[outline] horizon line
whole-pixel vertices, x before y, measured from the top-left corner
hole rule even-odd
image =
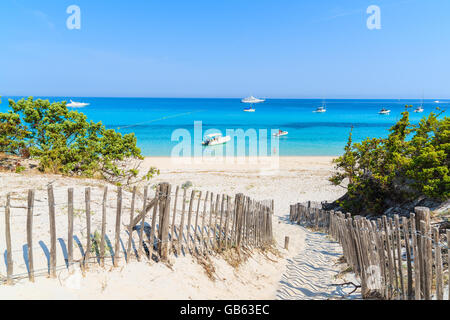
[[[105,96],[101,95],[97,96],[88,96],[77,95],[73,96],[61,95],[0,95],[0,98],[30,97],[37,98],[100,98],[123,99],[226,99],[233,100],[237,99],[241,100],[244,97],[181,97],[159,96]],[[350,98],[342,98],[332,97],[328,98],[308,97],[298,98],[300,97],[261,97],[267,100],[422,100],[440,100],[438,99],[450,100],[450,98],[441,97],[435,98],[406,97],[397,98],[388,97],[366,98],[368,97],[360,98],[356,97]]]

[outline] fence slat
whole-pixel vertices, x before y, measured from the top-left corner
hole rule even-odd
[[[73,188],[69,188],[68,191],[68,246],[68,261],[69,269],[72,270],[73,264],[73,223],[74,211],[73,196],[73,192],[74,192]]]
[[[27,200],[27,247],[28,261],[29,277],[29,281],[34,282],[35,280],[34,270],[33,249],[33,239],[32,235],[33,225],[33,216],[34,204],[35,190],[29,190]]]
[[[178,233],[178,247],[177,254],[180,255],[181,253],[183,239],[184,229],[185,212],[186,204],[186,195],[187,191],[185,187],[183,193],[182,213],[181,216],[180,227]]]
[[[406,252],[407,264],[407,298],[408,300],[412,300],[413,296],[413,285],[412,272],[411,251],[411,246],[409,232],[408,219],[405,217],[403,217],[402,220],[404,237],[405,241]]]
[[[441,249],[439,243],[439,229],[437,228],[433,228],[433,238],[435,246],[435,263],[436,285],[436,296],[437,300],[443,300],[443,269],[442,262]],[[449,265],[449,269],[450,271],[450,267]]]
[[[190,250],[190,246],[189,245],[190,241],[191,227],[192,211],[196,192],[195,190],[192,190],[189,204],[188,214],[187,227],[186,246],[187,250]]]
[[[138,261],[141,261],[142,257],[144,254],[143,243],[144,245],[143,239],[145,227],[145,220],[146,214],[142,215],[142,218],[139,231],[139,241],[138,254],[138,258],[137,256]],[[146,211],[147,200],[148,192],[148,186],[144,186],[143,203],[143,207],[142,212]]]
[[[194,233],[194,237],[193,235],[194,240],[193,240],[196,252],[199,253],[199,251],[197,243],[199,239],[198,238],[198,222],[200,207],[201,203],[202,191],[200,191],[199,194],[199,198],[198,198],[196,214],[195,220]]]
[[[179,185],[178,187],[177,185],[174,199],[173,214],[173,215],[171,227],[171,234],[170,232],[171,240],[171,246],[170,250],[172,253],[175,249],[175,228],[176,222],[177,208],[179,189]]]
[[[201,236],[201,246],[205,247],[204,248],[203,252],[206,252],[207,246],[207,242],[206,244],[204,233],[206,216],[207,214],[207,203],[209,196],[209,191],[207,191],[204,202],[203,213],[202,217]]]
[[[86,270],[89,266],[89,262],[91,249],[91,215],[90,208],[91,194],[91,190],[88,186],[85,190],[85,199],[86,221],[86,231],[87,235],[86,244],[86,251],[84,259],[84,267]]]
[[[50,184],[48,187],[48,199],[49,211],[50,233],[50,278],[56,278],[56,236],[55,205],[55,201],[54,197],[53,186]]]
[[[107,208],[106,210],[107,202],[107,198],[108,188],[106,185],[104,188],[102,204],[102,216],[101,229],[100,250],[100,262],[102,267],[104,267],[105,257],[106,253],[105,249],[106,233],[106,220]]]
[[[133,187],[131,204],[130,213],[130,223],[128,227],[129,236],[128,238],[126,255],[127,257],[127,262],[128,264],[131,258],[131,252],[133,236],[133,223],[135,206],[135,202],[137,189],[136,186]]]
[[[412,246],[413,250],[414,272],[414,296],[415,300],[420,300],[421,298],[421,262],[419,258],[419,250],[420,252],[419,245],[417,239],[418,237],[416,227],[416,222],[415,213],[410,213],[411,230]]]
[[[448,300],[450,300],[450,230],[448,230],[446,231],[447,239],[447,248],[449,248],[448,251],[447,255],[448,261],[447,260],[448,272],[449,277],[448,288],[449,292],[448,293]]]
[[[10,193],[8,193],[6,198],[5,215],[5,230],[6,242],[6,246],[7,254],[6,252],[7,264],[7,279],[6,284],[11,286],[13,282],[12,278],[13,274],[13,261],[12,256],[11,233],[11,221],[10,198]]]
[[[422,255],[425,259],[423,260],[425,260],[423,264],[424,268],[424,299],[426,300],[430,300],[431,298],[431,288],[429,285],[429,281],[431,274],[431,261],[427,261],[428,253],[428,247],[426,241],[421,241],[421,247]],[[423,235],[427,234],[427,229],[426,222],[422,220],[420,220],[420,230]]]
[[[397,249],[398,263],[399,277],[400,283],[401,297],[404,301],[405,297],[404,282],[403,276],[402,259],[402,254],[401,237],[400,228],[399,217],[397,214],[394,216],[395,222],[396,237],[397,243]]]
[[[168,257],[169,239],[170,212],[171,206],[170,208],[171,196],[171,184],[165,184],[164,193],[165,196],[164,201],[164,205],[162,214],[161,225],[160,224],[161,235],[159,244],[159,254],[162,261],[167,261]]]
[[[116,214],[115,233],[115,237],[114,258],[114,267],[118,267],[120,259],[120,233],[121,227],[120,229],[122,210],[122,187],[118,187],[117,192],[117,205]]]
[[[160,186],[158,185],[155,192],[155,203],[153,207],[152,221],[150,233],[149,250],[149,256],[150,262],[153,258],[153,255],[155,239],[156,231],[156,224],[157,216],[158,206],[160,206]]]

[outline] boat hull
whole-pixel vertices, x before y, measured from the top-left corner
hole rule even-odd
[[[231,139],[231,137],[227,136],[226,137],[222,137],[222,138],[217,140],[206,142],[202,142],[203,145],[208,146],[212,146],[217,145],[224,144],[230,141]]]

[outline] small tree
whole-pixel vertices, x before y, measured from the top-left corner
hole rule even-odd
[[[129,161],[142,159],[141,150],[136,146],[137,140],[134,134],[122,134],[113,130],[107,130],[101,122],[96,123],[87,120],[87,116],[80,112],[68,109],[65,102],[51,103],[47,100],[35,99],[30,98],[17,101],[9,100],[10,110],[6,113],[0,113],[0,151],[13,154],[23,154],[25,149],[30,156],[39,160],[40,170],[71,175],[80,175],[88,177],[102,177],[116,182],[125,179],[128,184],[139,175],[136,167],[131,168],[125,163]],[[144,177],[148,179],[155,174],[159,173],[154,167]]]
[[[416,126],[411,125],[409,119],[409,110],[410,106],[406,106],[401,119],[389,129],[390,133],[386,139],[368,138],[360,143],[352,143],[352,131],[346,146],[344,155],[335,160],[336,171],[329,180],[334,184],[341,185],[346,179],[348,192],[340,203],[345,209],[357,213],[368,211],[380,213],[384,211],[389,203],[400,203],[421,195],[437,199],[446,199],[450,197],[449,163],[450,149],[450,121],[448,117],[439,120],[440,114],[431,113]]]

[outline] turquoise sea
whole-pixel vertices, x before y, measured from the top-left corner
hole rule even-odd
[[[264,103],[255,105],[257,111],[253,113],[242,112],[247,105],[241,104],[240,99],[195,99],[153,98],[106,98],[76,97],[74,101],[91,103],[88,107],[75,109],[84,113],[93,121],[102,121],[107,128],[112,128],[124,133],[134,132],[137,137],[139,146],[144,156],[169,156],[173,148],[180,142],[171,140],[173,131],[181,128],[189,131],[193,138],[194,128],[194,121],[202,121],[203,134],[208,129],[225,134],[227,129],[243,129],[268,130],[268,150],[270,150],[270,129],[281,129],[290,132],[287,136],[279,138],[279,155],[284,156],[317,155],[340,155],[346,143],[351,126],[353,126],[354,141],[359,141],[367,137],[379,137],[388,135],[388,130],[400,117],[405,105],[420,106],[421,100],[326,100],[327,113],[312,113],[316,108],[322,105],[322,100],[272,99],[267,99]],[[416,123],[437,107],[448,108],[450,100],[437,102],[426,100],[422,103],[425,111],[421,113],[411,113],[411,122]],[[39,97],[53,101],[69,101],[69,97]],[[1,112],[8,108],[8,97],[2,97]],[[391,110],[391,115],[379,115],[378,111],[383,107]],[[21,97],[10,97],[16,99]]]

